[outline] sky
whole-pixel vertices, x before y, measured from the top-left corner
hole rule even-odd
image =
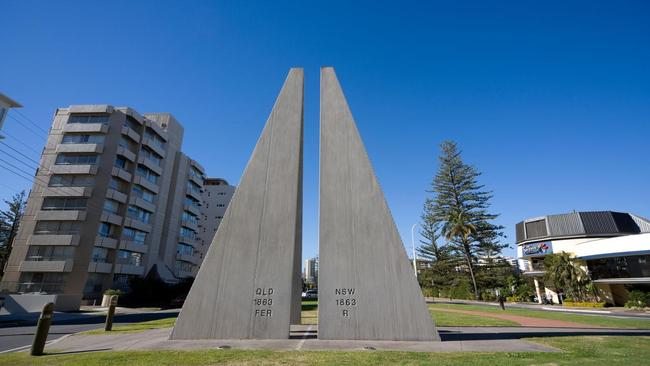
[[[6,143],[37,161],[44,142],[43,134],[32,122],[47,131],[56,108],[76,104],[106,104],[131,107],[140,112],[170,112],[185,126],[184,151],[204,166],[209,176],[226,178],[232,185],[238,182],[290,66],[305,68],[305,109],[303,258],[314,257],[318,251],[318,179],[319,67],[334,66],[403,240],[410,253],[411,227],[418,222],[437,166],[440,142],[455,140],[463,151],[463,159],[483,173],[479,181],[494,193],[491,210],[500,215],[496,222],[505,226],[506,255],[515,255],[515,223],[527,218],[576,210],[620,210],[650,218],[650,4],[644,1],[496,1],[492,2],[334,1],[58,1],[4,0],[0,8],[0,90],[22,104],[21,114],[9,113],[32,130],[6,118]],[[7,198],[20,189],[29,189],[31,183],[0,169],[0,198]]]

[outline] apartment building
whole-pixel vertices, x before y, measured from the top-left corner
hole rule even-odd
[[[165,281],[176,282],[196,272],[201,252],[196,250],[204,172],[201,166],[181,152],[184,129],[170,113],[140,114],[130,108],[105,105],[77,105],[57,110],[28,201],[27,207],[0,286],[0,290],[12,293],[56,294],[56,307],[61,310],[77,309],[81,303],[99,299],[106,288],[127,288],[130,277],[147,275],[153,268]]]
[[[229,184],[225,179],[219,178],[206,178],[204,181],[204,188],[202,194],[202,213],[200,217],[198,227],[199,231],[198,236],[199,240],[199,244],[196,248],[200,253],[201,261],[211,243],[224,216],[229,203],[235,191],[236,187]]]

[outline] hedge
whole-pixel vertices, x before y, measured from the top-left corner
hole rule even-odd
[[[564,301],[563,304],[566,307],[578,307],[597,308],[603,308],[607,305],[606,304],[605,302],[582,302]]]

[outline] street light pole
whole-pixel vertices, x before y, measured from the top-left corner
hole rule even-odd
[[[416,251],[415,249],[414,238],[414,232],[415,228],[418,224],[417,223],[412,225],[411,232],[411,241],[412,247],[413,263],[414,273],[417,281],[418,278],[417,263]]]

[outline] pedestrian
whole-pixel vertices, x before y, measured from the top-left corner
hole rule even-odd
[[[499,304],[502,310],[505,310],[504,297],[505,296],[499,295],[498,298]]]

